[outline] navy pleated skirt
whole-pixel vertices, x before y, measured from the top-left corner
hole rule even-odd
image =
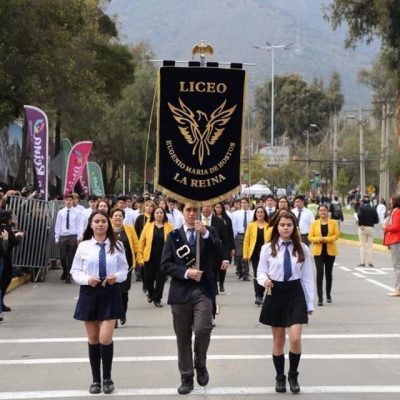
[[[106,285],[104,288],[101,284],[94,287],[87,285],[82,285],[80,288],[79,298],[75,309],[74,318],[78,320],[87,321],[101,321],[113,319],[119,319],[124,318],[125,314],[122,303],[121,292],[119,283],[115,283],[114,285]]]
[[[308,324],[308,315],[306,302],[304,292],[300,280],[294,280],[292,281],[283,282],[273,281],[274,286],[271,290],[271,295],[266,295],[264,301],[259,320],[263,324],[275,327],[288,327],[295,324]]]

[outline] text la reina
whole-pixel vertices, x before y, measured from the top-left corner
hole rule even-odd
[[[213,177],[205,179],[195,179],[180,175],[179,173],[176,173],[173,179],[174,181],[178,182],[178,183],[186,186],[193,187],[203,188],[215,186],[226,180],[226,177],[221,174],[219,174]]]

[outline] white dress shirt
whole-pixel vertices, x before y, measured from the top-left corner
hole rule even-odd
[[[170,210],[171,220],[169,217],[169,220],[172,224],[174,228],[175,229],[180,229],[184,224],[184,219],[183,215],[181,211],[177,209],[173,209],[175,210]]]
[[[93,238],[81,242],[78,246],[71,268],[71,275],[76,283],[82,285],[88,285],[89,276],[94,276],[99,278],[99,257],[100,247],[95,239]],[[109,253],[110,247],[110,242],[107,238],[105,242],[107,276],[115,275],[117,282],[122,282],[126,279],[128,271],[128,265],[125,254],[123,243],[118,241],[121,250],[115,249],[112,254]]]
[[[89,208],[85,208],[81,213],[81,215],[79,227],[78,240],[82,240],[83,234],[86,229],[88,222],[90,216],[94,210],[90,206]]]
[[[284,281],[284,258],[285,246],[280,239],[277,244],[279,248],[275,257],[271,256],[271,244],[270,242],[262,246],[257,273],[257,281],[262,287],[267,279],[282,282]],[[311,259],[309,248],[305,244],[301,243],[305,255],[305,259],[303,263],[299,263],[296,256],[293,256],[293,246],[291,243],[288,247],[291,256],[292,274],[289,280],[295,280],[300,279],[305,296],[308,311],[314,311],[314,290],[313,275]]]
[[[81,225],[81,212],[75,207],[68,208],[64,207],[58,211],[56,219],[55,230],[55,242],[58,243],[60,236],[78,235],[80,233]],[[67,220],[68,210],[69,212],[69,229],[67,229]]]
[[[125,216],[123,222],[124,224],[128,224],[134,226],[135,224],[136,219],[139,214],[139,212],[138,210],[134,210],[130,208],[126,207],[124,210]]]
[[[246,212],[247,216],[247,223],[246,228],[249,223],[253,221],[254,210],[247,209],[249,210],[246,211],[242,210],[238,210],[233,213],[232,216],[232,224],[234,235],[235,238],[238,234],[245,234],[244,221],[244,215]]]
[[[310,228],[311,225],[315,218],[312,212],[308,209],[304,207],[303,206],[301,213],[300,220],[298,221],[300,232],[303,235],[308,235]],[[299,211],[298,207],[291,210],[298,220]]]

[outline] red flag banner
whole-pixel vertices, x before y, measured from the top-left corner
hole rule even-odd
[[[91,151],[92,145],[92,141],[82,141],[77,143],[72,147],[68,158],[66,172],[66,176],[64,190],[64,195],[68,193],[72,192],[75,185],[81,178],[86,167],[87,162]]]

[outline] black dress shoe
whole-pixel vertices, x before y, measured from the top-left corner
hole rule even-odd
[[[284,375],[278,375],[276,378],[276,380],[275,391],[279,393],[285,393],[286,391],[286,376]]]
[[[114,384],[112,380],[110,379],[104,379],[103,382],[103,392],[106,394],[111,394],[114,390]]]
[[[221,292],[225,292],[224,285],[225,284],[220,284],[219,287],[219,291]]]
[[[101,392],[101,384],[98,382],[94,382],[90,385],[89,392],[89,393],[94,394],[100,394]]]
[[[321,300],[318,301],[318,306],[323,306],[323,301]]]
[[[65,273],[66,272],[63,272],[60,277],[60,280],[65,280],[65,276],[66,278]]]
[[[263,304],[263,298],[259,296],[256,296],[255,304],[259,306]]]
[[[71,275],[66,275],[65,279],[65,283],[67,284],[71,284],[72,283],[71,279]]]
[[[332,303],[332,298],[330,297],[327,298],[327,303]]]
[[[248,276],[243,276],[243,281],[249,281],[250,280]]]
[[[149,295],[147,299],[148,303],[152,303],[153,300],[152,299]]]
[[[155,307],[159,308],[163,308],[163,305],[159,302],[154,302]]]
[[[11,312],[11,308],[3,304],[2,309],[3,312]]]
[[[120,321],[121,325],[125,325],[126,321],[126,318],[121,318]]]
[[[209,375],[206,367],[202,367],[204,368],[198,368],[197,371],[196,376],[197,374],[197,381],[200,386],[205,386],[208,384],[209,380]]]
[[[188,394],[193,390],[194,386],[193,382],[193,378],[192,377],[190,378],[182,378],[181,381],[181,385],[177,390],[179,394]]]
[[[289,370],[288,376],[288,380],[290,387],[291,392],[294,393],[299,393],[300,391],[300,387],[298,383],[298,372],[290,372]]]

